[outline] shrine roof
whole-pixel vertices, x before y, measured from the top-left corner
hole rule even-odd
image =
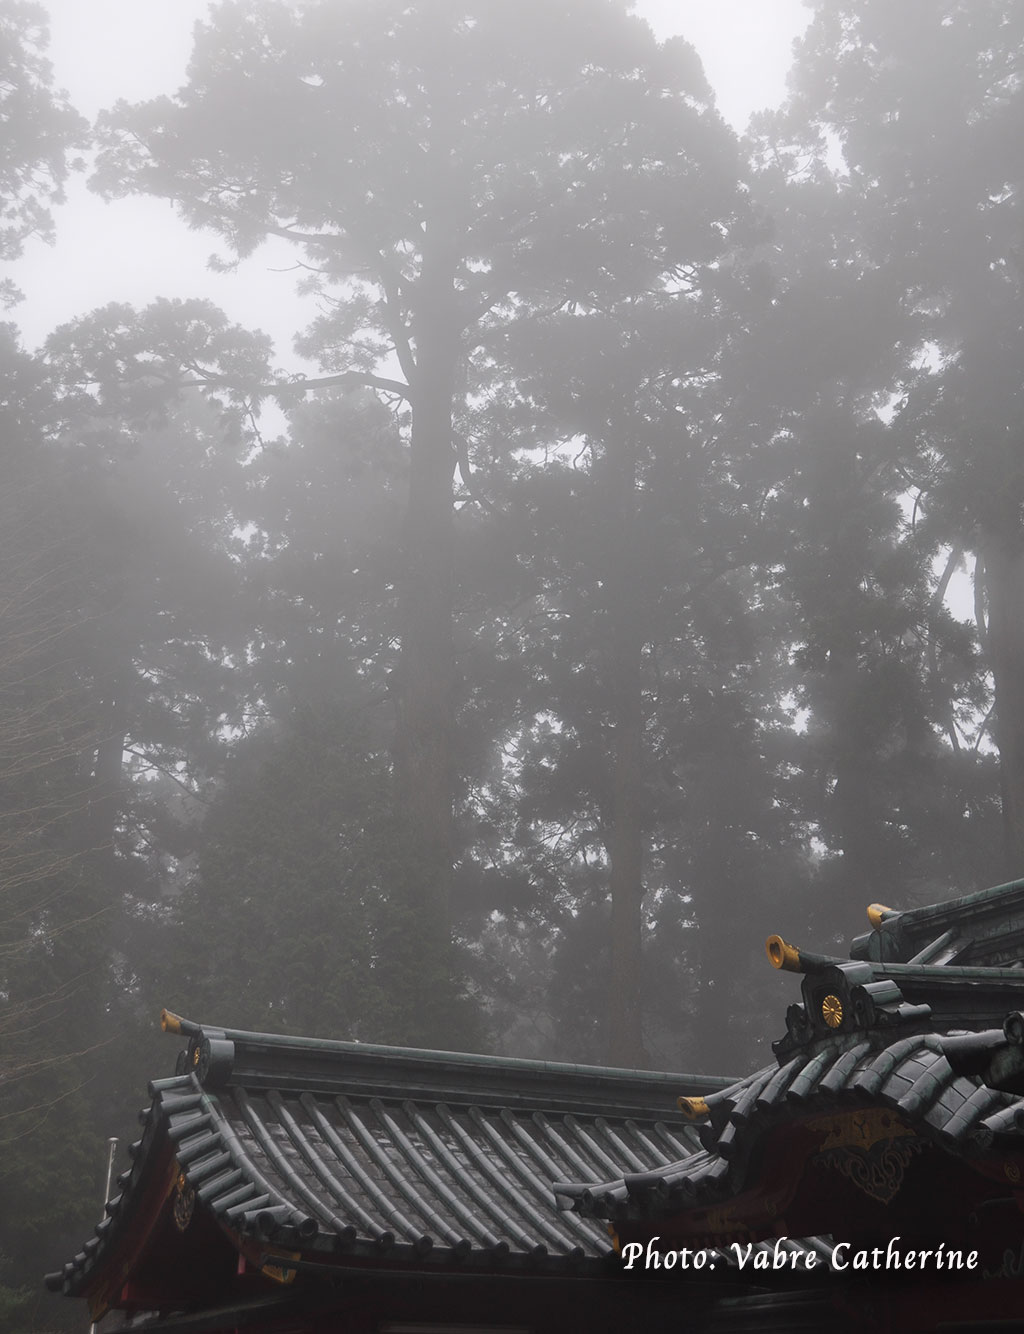
[[[1024,967],[1023,881],[951,902],[897,913],[873,904],[871,936],[855,941],[849,960],[813,955],[772,936],[767,951],[775,968],[801,973],[802,1004],[790,1004],[773,1065],[743,1079],[645,1072],[293,1037],[199,1025],[164,1012],[164,1027],[188,1040],[172,1077],[150,1083],[141,1136],[93,1238],[47,1284],[51,1289],[88,1298],[95,1319],[111,1307],[155,1313],[144,1328],[185,1330],[192,1316],[165,1315],[276,1302],[275,1283],[329,1291],[337,1279],[415,1283],[429,1275],[552,1275],[574,1289],[573,1277],[611,1272],[610,1219],[625,1241],[650,1225],[715,1248],[742,1234],[764,1247],[780,1228],[772,1199],[794,1201],[793,1233],[827,1232],[840,1220],[832,1196],[801,1175],[804,1158],[843,1152],[845,1165],[872,1163],[872,1146],[921,1164],[939,1150],[1003,1183],[977,1194],[983,1205],[1015,1202],[1013,1182],[1024,1179]],[[828,1257],[824,1241],[783,1239],[775,1245]]]
[[[742,1196],[764,1170],[759,1147],[782,1126],[793,1144],[793,1127],[806,1126],[818,1152],[828,1140],[827,1118],[855,1112],[877,1141],[915,1135],[916,1145],[930,1145],[976,1163],[1024,1153],[1024,969],[1017,966],[1024,937],[1024,880],[948,902],[898,913],[876,904],[867,910],[874,932],[854,942],[850,960],[811,954],[774,936],[766,944],[774,967],[802,974],[802,1003],[788,1006],[785,1034],[773,1044],[776,1063],[726,1088],[679,1099],[682,1110],[701,1125],[702,1150],[664,1169],[558,1183],[557,1189],[582,1216],[622,1221],[684,1214]]]
[[[887,960],[891,962],[942,965],[950,963],[971,966],[1010,966],[1024,962],[1024,880],[1019,880],[948,900],[899,911],[876,905],[872,923],[874,930],[854,940],[850,952],[853,959]]]
[[[151,1104],[139,1114],[145,1128],[95,1235],[61,1271],[46,1277],[49,1288],[91,1298],[97,1308],[119,1304],[120,1281],[163,1251],[184,1271],[189,1230],[200,1214],[255,1264],[320,1270],[339,1263],[410,1269],[437,1266],[575,1273],[602,1266],[612,1247],[606,1227],[559,1207],[551,1182],[570,1176],[609,1176],[622,1170],[655,1171],[700,1150],[697,1130],[678,1113],[678,1094],[729,1086],[729,1080],[295,1038],[202,1026],[165,1014],[165,1027],[190,1039],[174,1076],[150,1084]]]
[[[835,1042],[821,1050],[800,1052],[783,1064],[768,1067],[724,1090],[701,1099],[703,1150],[667,1167],[584,1185],[559,1183],[556,1190],[574,1201],[581,1215],[614,1219],[668,1215],[735,1197],[747,1188],[759,1143],[778,1126],[869,1108],[882,1114],[877,1131],[897,1135],[902,1127],[913,1127],[917,1135],[948,1150],[970,1156],[1024,1148],[1024,1099],[986,1085],[976,1076],[957,1072],[962,1060],[951,1041],[949,1060],[942,1037],[922,1032],[881,1046],[865,1037]]]

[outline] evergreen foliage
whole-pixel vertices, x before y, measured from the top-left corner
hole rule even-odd
[[[243,1028],[730,1073],[764,1061],[781,1002],[759,943],[771,931],[822,948],[861,929],[867,902],[912,906],[1021,874],[1024,702],[1019,163],[1021,10],[1003,0],[817,0],[786,103],[738,140],[718,117],[694,52],[681,40],[660,44],[620,0],[223,2],[200,27],[188,83],[177,96],[108,112],[99,130],[98,187],[167,197],[238,256],[273,234],[293,242],[323,307],[300,344],[322,373],[303,382],[276,373],[271,342],[200,299],[102,307],[57,330],[37,358],[4,326],[0,359],[0,1329],[55,1328],[79,1314],[40,1305],[36,1270],[61,1264],[96,1218],[107,1135],[129,1137],[139,1080],[168,1059],[151,1026],[159,1006]],[[13,74],[0,88],[0,255],[44,231],[83,127],[49,85],[37,6],[0,0],[0,48]],[[967,564],[974,580],[975,615],[950,595]]]

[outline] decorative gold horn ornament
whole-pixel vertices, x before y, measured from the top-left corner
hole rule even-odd
[[[800,953],[796,947],[785,942],[780,935],[775,934],[766,939],[766,950],[769,960],[774,968],[786,971],[801,972]]]

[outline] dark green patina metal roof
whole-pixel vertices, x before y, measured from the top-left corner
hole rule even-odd
[[[958,1160],[958,1188],[932,1199],[955,1224],[961,1187],[993,1218],[1016,1219],[1024,1199],[1024,968],[1023,881],[903,914],[872,907],[873,934],[856,942],[849,960],[806,954],[774,938],[768,950],[774,964],[802,973],[802,1001],[789,1006],[774,1065],[741,1080],[629,1071],[287,1037],[203,1026],[166,1015],[165,1026],[189,1039],[173,1077],[152,1083],[143,1133],[96,1234],[48,1285],[89,1299],[94,1315],[112,1306],[158,1313],[126,1328],[227,1330],[283,1312],[282,1330],[304,1302],[326,1302],[330,1311],[364,1290],[402,1292],[415,1313],[420,1283],[445,1286],[460,1274],[476,1295],[475,1320],[497,1290],[529,1315],[528,1287],[551,1275],[568,1312],[585,1288],[596,1307],[620,1297],[605,1219],[614,1221],[625,1242],[641,1238],[720,1247],[741,1236],[754,1237],[753,1248],[814,1257],[827,1273],[831,1247],[818,1239],[764,1241],[787,1230],[780,1214],[762,1210],[765,1164],[795,1153],[795,1185],[782,1202],[807,1233],[843,1224],[826,1186],[802,1184],[800,1153],[845,1152],[847,1166],[863,1152],[844,1135],[864,1121],[884,1152],[898,1138],[925,1171],[901,1197],[904,1220],[915,1216],[917,1190],[946,1176],[933,1168],[944,1152]],[[691,1288],[699,1328],[771,1328],[800,1309],[809,1328],[835,1322],[836,1287],[766,1293],[742,1276],[731,1290]],[[190,1263],[216,1249],[218,1264],[189,1286]],[[670,1327],[674,1307],[667,1303],[656,1327]],[[848,1192],[858,1185],[841,1166]]]
[[[870,1107],[894,1113],[893,1125],[910,1125],[923,1142],[975,1161],[1024,1150],[1024,971],[1015,967],[1024,937],[1013,924],[1024,915],[1024,880],[946,903],[899,914],[873,905],[874,941],[857,940],[852,960],[809,954],[773,936],[767,946],[774,966],[803,974],[802,1003],[789,1006],[786,1034],[773,1045],[777,1063],[732,1085],[681,1103],[701,1124],[702,1150],[664,1169],[559,1183],[558,1188],[583,1216],[620,1220],[662,1217],[737,1197],[751,1185],[759,1145],[778,1128],[816,1116]],[[1013,927],[1005,941],[997,929],[1001,914]]]
[[[121,1240],[135,1225],[158,1160],[172,1154],[177,1181],[169,1206],[183,1231],[201,1211],[241,1241],[263,1242],[296,1251],[302,1265],[348,1261],[578,1272],[603,1261],[612,1248],[606,1228],[560,1208],[551,1186],[558,1179],[660,1169],[700,1149],[696,1131],[677,1111],[678,1094],[708,1088],[707,1078],[285,1037],[203,1026],[165,1015],[165,1026],[190,1038],[175,1076],[151,1083],[152,1104],[140,1114],[146,1128],[94,1238],[48,1282],[51,1288],[86,1296]]]
[[[942,902],[898,912],[878,905],[878,924],[875,930],[855,939],[850,957],[902,963],[939,964],[949,963],[980,966],[1001,966],[1019,964],[1024,958],[1024,879]]]
[[[879,1047],[867,1040],[836,1041],[822,1052],[803,1051],[781,1065],[769,1067],[719,1093],[706,1096],[709,1116],[700,1133],[705,1149],[666,1168],[585,1185],[559,1183],[558,1191],[574,1199],[582,1215],[612,1219],[666,1215],[733,1197],[746,1189],[758,1145],[775,1127],[813,1115],[868,1106],[887,1108],[944,1149],[976,1155],[1002,1151],[1010,1140],[1024,1147],[1024,1099],[985,1086],[978,1078],[957,1073],[943,1052],[941,1037],[919,1033]]]

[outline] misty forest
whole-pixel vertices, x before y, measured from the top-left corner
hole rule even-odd
[[[53,227],[50,210],[75,172],[107,199],[141,194],[172,202],[227,270],[271,236],[285,241],[316,318],[291,332],[309,374],[283,373],[267,333],[237,325],[203,295],[85,311],[32,353],[19,337],[16,290],[0,337],[0,1327],[77,1328],[81,1313],[39,1293],[40,1275],[69,1256],[99,1216],[108,1135],[132,1141],[141,1089],[172,1060],[159,1010],[246,1029],[736,1076],[763,1063],[791,995],[763,957],[767,933],[843,954],[872,901],[910,908],[1024,874],[1024,0],[813,0],[782,108],[756,115],[741,138],[721,119],[695,50],[680,38],[660,42],[622,0],[221,0],[198,28],[186,82],[175,95],[111,108],[91,127],[53,83],[41,6],[0,0],[0,253],[7,262]]]

